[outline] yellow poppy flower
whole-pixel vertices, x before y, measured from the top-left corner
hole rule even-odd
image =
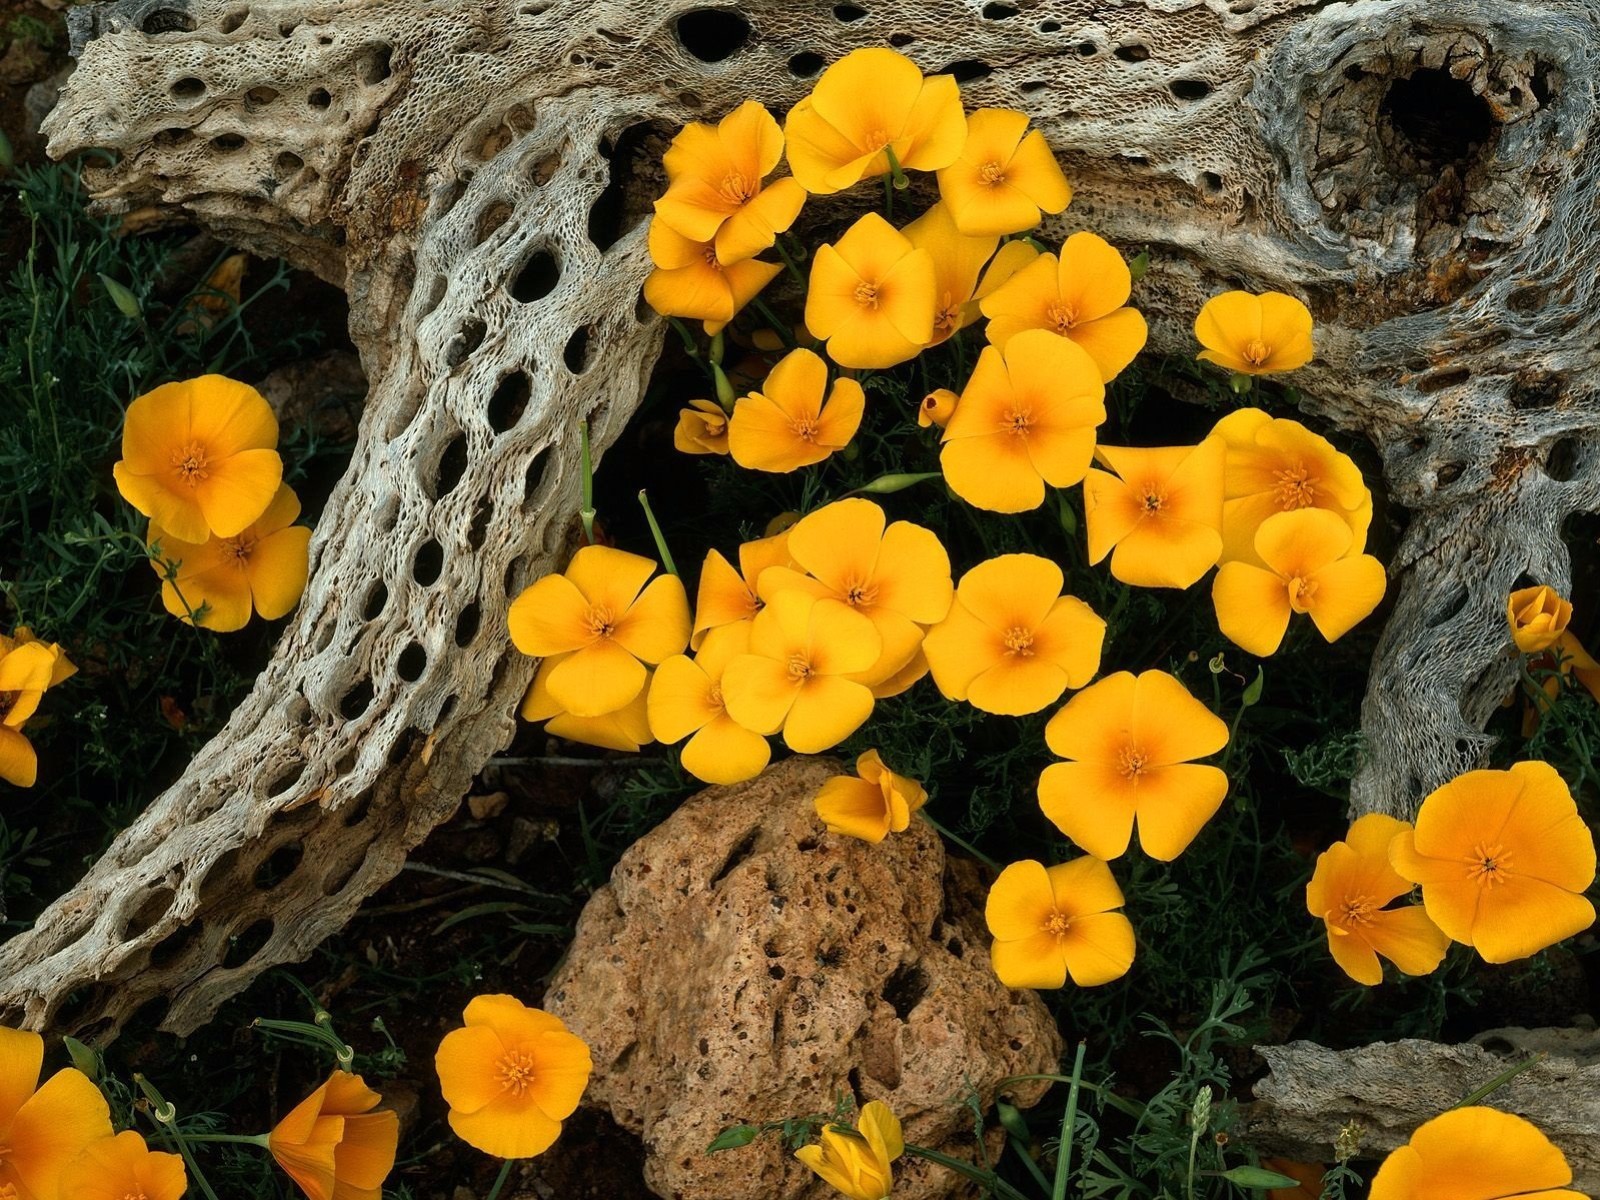
[[[1572,675],[1596,700],[1600,700],[1600,662],[1590,655],[1574,635],[1569,631],[1563,631],[1553,644],[1549,653],[1557,659],[1561,676]],[[1558,686],[1555,678],[1545,682],[1546,693],[1554,697]]]
[[[20,731],[25,722],[34,714],[44,693],[51,685],[58,658],[47,645],[34,641],[13,646],[0,655],[0,778],[18,787],[32,787],[37,777],[37,758],[31,742]]]
[[[900,832],[908,828],[911,816],[925,804],[928,794],[919,782],[894,773],[884,765],[877,750],[868,750],[858,757],[855,776],[839,775],[828,780],[814,798],[815,811],[830,832],[860,839],[876,845],[892,832]]]
[[[892,1164],[905,1150],[900,1122],[882,1101],[870,1101],[861,1108],[855,1132],[830,1123],[821,1130],[819,1142],[798,1149],[794,1155],[824,1181],[851,1200],[886,1200],[893,1188]]]
[[[464,1013],[465,1027],[445,1034],[434,1059],[451,1127],[465,1142],[488,1154],[505,1159],[531,1158],[546,1151],[561,1133],[561,1124],[578,1106],[593,1068],[589,1047],[554,1015],[528,1007],[509,995],[481,995],[469,1002]]]
[[[752,622],[737,622],[709,631],[692,660],[682,654],[663,661],[649,687],[647,712],[650,730],[657,740],[669,744],[688,738],[681,752],[682,766],[691,774],[709,784],[730,785],[758,776],[770,760],[770,747],[765,737],[742,726],[727,713],[721,686],[726,667],[735,657],[748,653]]]
[[[919,407],[917,419],[920,427],[926,428],[934,424],[942,429],[946,427],[954,413],[959,400],[958,394],[948,389],[936,389],[926,396]]]
[[[828,389],[826,363],[810,350],[796,348],[774,366],[760,390],[737,400],[729,429],[729,446],[734,461],[744,468],[783,474],[819,462],[846,446],[857,432],[864,412],[865,394],[856,380],[841,377]]]
[[[1080,231],[1067,238],[1059,256],[1041,253],[980,302],[982,313],[989,318],[986,334],[991,343],[1003,349],[1016,334],[1031,329],[1044,329],[1073,341],[1092,357],[1104,382],[1110,383],[1134,358],[1147,341],[1147,325],[1141,313],[1127,305],[1132,283],[1130,270],[1116,249],[1095,234]]]
[[[729,415],[718,403],[708,400],[691,400],[688,406],[681,410],[674,431],[674,447],[681,452],[700,455],[708,454],[729,455]]]
[[[1512,592],[1508,600],[1507,617],[1517,649],[1524,654],[1540,653],[1555,645],[1565,632],[1572,616],[1572,605],[1548,586],[1535,586]]]
[[[182,1158],[176,1154],[151,1151],[141,1135],[132,1130],[91,1143],[62,1173],[60,1187],[64,1196],[79,1200],[181,1200],[187,1188],[188,1182]]]
[[[995,236],[966,236],[957,229],[947,206],[937,203],[901,231],[913,247],[928,252],[933,264],[933,326],[928,345],[936,345],[978,317],[978,307],[974,298],[984,266],[994,255],[999,239]]]
[[[883,645],[871,621],[845,605],[821,600],[802,591],[788,590],[772,594],[750,628],[749,653],[734,657],[722,674],[722,691],[728,715],[741,726],[765,734],[783,733],[785,743],[797,753],[819,753],[847,738],[869,717],[875,700],[869,687],[851,678],[869,670],[878,659]]]
[[[692,241],[713,244],[717,261],[725,267],[751,258],[774,244],[777,235],[790,228],[805,201],[805,190],[792,178],[781,178],[763,187],[762,180],[776,168],[782,156],[784,138],[775,120],[757,101],[747,100],[715,126],[693,121],[678,133],[662,159],[670,183],[664,195],[653,203],[657,219]]]
[[[202,544],[213,534],[222,537],[236,536],[265,512],[282,483],[282,463],[277,451],[278,423],[269,404],[254,388],[215,374],[167,384],[135,399],[126,410],[121,457],[112,470],[123,499],[179,539]]]
[[[1435,971],[1449,947],[1450,939],[1435,925],[1421,905],[1385,906],[1412,891],[1412,884],[1401,877],[1390,864],[1388,848],[1396,835],[1411,828],[1410,823],[1382,814],[1366,814],[1352,824],[1345,840],[1336,842],[1320,855],[1305,894],[1309,913],[1325,921],[1331,954],[1340,967],[1357,982],[1370,987],[1382,982],[1383,972],[1379,957],[1391,960],[1405,975],[1420,976]]]
[[[1046,766],[1038,782],[1041,810],[1060,831],[1091,855],[1110,861],[1126,852],[1136,823],[1142,849],[1152,858],[1169,862],[1183,852],[1221,806],[1229,781],[1221,769],[1191,761],[1219,752],[1228,742],[1228,727],[1168,673],[1152,669],[1136,676],[1125,671],[1108,676],[1074,696],[1046,725],[1046,742],[1053,753],[1069,761]]]
[[[658,217],[651,220],[648,232],[648,249],[655,268],[644,282],[644,297],[659,315],[701,320],[706,335],[714,336],[782,271],[782,266],[751,259],[725,264],[719,262],[715,246],[710,240],[696,241],[674,231]]]
[[[814,255],[805,305],[805,324],[813,337],[827,342],[828,356],[842,367],[882,369],[912,359],[932,339],[935,298],[934,259],[876,213],[868,213],[857,220],[835,244],[821,244]]]
[[[77,668],[66,655],[59,643],[50,643],[44,647],[52,654],[53,664],[47,688],[56,686],[77,673]],[[0,658],[20,646],[37,643],[43,645],[28,626],[17,626],[10,637],[0,633]]]
[[[759,591],[760,576],[770,567],[792,565],[786,531],[741,544],[739,551],[739,567],[736,571],[723,555],[714,549],[708,552],[701,571],[694,613],[694,625],[690,642],[691,648],[698,649],[710,631],[734,623],[750,624],[761,610],[763,603]]]
[[[1117,473],[1089,470],[1083,485],[1089,563],[1094,564],[1111,554],[1111,575],[1132,586],[1188,588],[1218,562],[1222,547],[1223,474],[1225,443],[1209,437],[1196,446],[1149,448],[1099,446],[1095,455]]]
[[[949,207],[957,227],[968,236],[1002,235],[1022,232],[1038,226],[1042,213],[1057,214],[1067,208],[1073,192],[1041,131],[1028,132],[1029,118],[1015,110],[983,108],[974,111],[967,116],[967,133],[960,156],[937,175],[942,202]]]
[[[1547,763],[1528,760],[1506,770],[1473,770],[1448,781],[1423,800],[1414,830],[1400,831],[1389,847],[1391,863],[1402,878],[1421,885],[1424,905],[1430,918],[1452,939],[1472,947],[1488,962],[1501,963],[1524,958],[1592,926],[1596,909],[1584,895],[1596,876],[1596,844],[1560,774]]]
[[[951,164],[960,153],[966,134],[966,123],[958,86],[952,75],[940,75],[925,79],[914,63],[903,55],[886,48],[856,49],[824,71],[811,92],[789,112],[784,129],[788,162],[795,177],[810,194],[829,194],[846,189],[862,179],[890,171],[889,150],[906,170],[935,171]]]
[[[1362,553],[1373,514],[1373,498],[1353,460],[1295,420],[1272,417],[1258,408],[1239,409],[1220,420],[1212,431],[1228,445],[1224,473],[1223,562],[1238,560],[1262,565],[1254,552],[1254,537],[1262,522],[1276,513],[1315,507],[1335,513],[1350,527],[1353,538],[1350,553]]]
[[[1519,1116],[1491,1108],[1474,1106],[1452,1109],[1418,1127],[1407,1144],[1389,1154],[1372,1180],[1369,1200],[1586,1200],[1582,1194],[1568,1188],[1574,1176],[1563,1154],[1534,1124]]]
[[[1301,300],[1275,291],[1258,295],[1242,291],[1232,291],[1210,298],[1197,316],[1194,328],[1196,338],[1204,348],[1197,357],[1234,372],[1251,375],[1281,372],[1301,367],[1313,358],[1312,315]]]
[[[1066,487],[1083,480],[1093,456],[1097,427],[1105,420],[1104,387],[1091,356],[1073,343],[1042,331],[1028,331],[1011,340],[1004,352],[986,346],[943,434],[940,462],[947,484],[963,499],[979,508],[1009,513],[1031,510],[1044,502],[1045,486]]]
[[[1382,599],[1387,584],[1383,565],[1373,556],[1349,553],[1352,542],[1350,527],[1337,515],[1322,509],[1308,508],[1270,516],[1258,529],[1254,542],[1255,554],[1265,565],[1260,567],[1241,561],[1223,563],[1213,581],[1212,596],[1221,632],[1247,652],[1262,657],[1277,652],[1293,612],[1308,614],[1326,641],[1335,641],[1371,613]]]
[[[1321,1165],[1272,1157],[1261,1159],[1261,1167],[1297,1181],[1297,1187],[1269,1189],[1267,1193],[1269,1200],[1322,1200],[1322,1181],[1327,1169]]]
[[[989,890],[984,917],[992,937],[991,963],[999,980],[1010,988],[1060,988],[1070,976],[1076,986],[1089,987],[1111,982],[1125,975],[1135,958],[1135,933],[1126,916],[1119,911],[1125,900],[1105,861],[1087,856],[1048,868],[1033,859],[1014,863],[1003,869]]]
[[[927,633],[923,647],[936,685],[948,700],[965,700],[981,710],[1007,716],[1036,712],[1058,699],[1066,689],[1083,687],[1098,671],[1106,624],[1082,600],[1060,593],[1065,579],[1059,566],[1047,559],[1029,554],[1012,554],[995,557],[967,571],[957,587],[948,617]]]
[[[871,620],[881,640],[881,656],[859,679],[873,687],[903,670],[921,647],[924,628],[945,619],[954,592],[948,555],[935,533],[905,520],[887,525],[883,509],[868,499],[852,498],[831,503],[803,518],[788,531],[787,554],[806,573],[778,565],[763,573],[760,585],[762,599],[769,601],[778,591],[797,590],[848,606]]]
[[[284,1117],[268,1136],[268,1149],[278,1164],[310,1200],[380,1200],[383,1183],[394,1167],[399,1133],[398,1115],[390,1109],[373,1111],[383,1098],[358,1075],[337,1071]]]
[[[202,544],[187,543],[152,521],[146,542],[155,552],[150,565],[162,579],[162,602],[169,613],[192,625],[191,612],[199,613],[198,625],[223,633],[244,628],[254,611],[267,621],[285,616],[299,602],[307,581],[310,528],[293,524],[300,514],[300,502],[290,486],[282,485],[264,513],[238,534],[225,538],[213,535]],[[176,580],[167,578],[170,564],[176,564]]]
[[[43,1063],[43,1040],[38,1034],[0,1026],[0,1195],[21,1200],[77,1200],[76,1194],[62,1190],[61,1174],[87,1147],[112,1136],[109,1108],[100,1091],[88,1077],[74,1068],[61,1069],[40,1087],[38,1083]]]
[[[596,717],[622,709],[642,693],[646,680],[646,663],[655,664],[684,650],[691,630],[686,593],[679,578],[664,574],[650,580],[657,564],[646,558],[608,547],[592,545],[578,549],[564,574],[544,577],[525,589],[512,604],[507,620],[513,642],[523,653],[542,657],[565,656],[551,671],[547,683],[552,699],[567,712],[580,717]]]
[[[551,695],[548,684],[549,676],[568,655],[557,655],[543,659],[520,708],[520,716],[531,722],[544,721],[546,734],[570,741],[631,753],[653,740],[647,716],[647,697],[651,682],[648,672],[645,684],[634,698],[617,710],[599,715],[579,716],[569,713]]]

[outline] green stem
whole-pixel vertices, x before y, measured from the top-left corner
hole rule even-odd
[[[789,326],[783,322],[759,297],[753,297],[751,303],[772,327],[774,331],[788,349],[794,349],[797,344]]]
[[[786,268],[802,289],[807,288],[807,280],[805,276],[800,270],[785,244],[784,236],[780,235],[775,241],[775,247]]]
[[[966,841],[943,826],[924,810],[921,814],[924,820],[942,836],[946,839],[954,843],[991,868],[999,870],[999,864],[993,859]]]
[[[175,1108],[163,1098],[157,1089],[142,1074],[134,1074],[133,1079],[152,1107],[151,1118],[168,1133],[177,1146],[190,1176],[198,1186],[207,1200],[220,1200],[202,1171],[188,1143],[188,1138],[178,1127]]]
[[[1144,1113],[1144,1106],[1138,1102],[1118,1095],[1101,1086],[1080,1080],[1079,1089],[1099,1095],[1104,1103],[1134,1118],[1138,1118]],[[1054,1074],[1024,1074],[1005,1078],[994,1087],[998,1095],[1009,1085],[1022,1082],[1045,1081],[1071,1084],[1072,1077]],[[1319,934],[1316,942],[1307,945],[1320,945],[1325,939]]]
[[[503,1163],[500,1171],[485,1200],[497,1200],[509,1177],[515,1160],[506,1159]]]
[[[1479,1088],[1474,1090],[1456,1104],[1453,1108],[1469,1107],[1477,1104],[1495,1091],[1504,1086],[1520,1074],[1541,1062],[1547,1057],[1547,1052],[1541,1051],[1504,1071]]]
[[[645,490],[641,489],[638,494],[638,499],[643,509],[663,565],[667,573],[677,578],[679,574],[661,529],[651,507]]]
[[[890,166],[888,177],[892,182],[893,190],[905,190],[909,185],[909,181],[905,174],[892,145],[885,145],[884,150]]]
[[[249,1145],[264,1149],[269,1149],[269,1135],[239,1135],[220,1133],[187,1133],[183,1135],[188,1142],[203,1143],[227,1143]]]
[[[984,1185],[1008,1200],[1028,1200],[1016,1188],[990,1171],[983,1170],[966,1161],[948,1156],[940,1152],[906,1143],[904,1149],[905,1153],[916,1156],[945,1167],[967,1178]]]
[[[593,473],[589,433],[587,421],[580,421],[581,447],[581,470],[582,504],[580,511],[580,517],[586,542],[591,546],[595,542],[593,528],[596,513],[593,500]]]
[[[1070,1080],[1068,1097],[1057,1148],[1057,1161],[1052,1200],[1065,1200],[1070,1174],[1074,1131],[1081,1078],[1087,1044],[1081,1040],[1077,1046],[1072,1073]]]

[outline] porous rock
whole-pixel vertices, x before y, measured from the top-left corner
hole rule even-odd
[[[821,1197],[829,1193],[769,1134],[748,1147],[707,1155],[706,1146],[726,1126],[831,1111],[837,1094],[885,1101],[904,1121],[906,1141],[971,1159],[974,1151],[971,1114],[952,1099],[970,1085],[987,1106],[1005,1077],[1056,1070],[1063,1045],[1052,1018],[1034,992],[1008,990],[991,973],[981,912],[982,883],[969,863],[946,859],[939,836],[921,819],[877,845],[827,833],[815,816],[810,799],[839,765],[829,760],[796,757],[745,785],[702,791],[631,848],[583,912],[569,956],[551,984],[544,1003],[591,1044],[596,1068],[586,1098],[646,1142],[646,1179],[658,1195],[676,1200],[744,1200],[748,1197]],[[909,1157],[897,1165],[896,1200],[949,1196],[960,1182],[952,1172]],[[1044,1088],[1025,1083],[1007,1091],[1018,1105],[1035,1104]]]

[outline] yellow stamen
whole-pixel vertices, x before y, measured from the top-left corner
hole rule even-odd
[[[616,618],[608,607],[600,605],[594,605],[589,608],[585,617],[585,624],[591,636],[595,638],[608,638],[613,635],[616,624]]]
[[[1047,319],[1055,328],[1058,333],[1064,334],[1078,323],[1079,317],[1076,305],[1069,304],[1063,301],[1057,301],[1049,304],[1045,313]]]
[[[814,441],[819,432],[818,422],[810,418],[796,418],[791,421],[791,429],[795,436],[803,441],[810,442]]]
[[[747,178],[738,172],[730,172],[723,179],[718,189],[720,196],[732,204],[743,205],[753,198],[756,190]]]
[[[1466,860],[1469,878],[1482,886],[1495,886],[1504,882],[1509,876],[1510,856],[1500,844],[1478,843]]]
[[[1129,742],[1122,747],[1117,756],[1117,766],[1120,773],[1129,781],[1137,782],[1147,770],[1149,763],[1149,755],[1143,748]]]
[[[1153,515],[1161,510],[1165,501],[1165,496],[1153,487],[1146,490],[1142,500],[1146,515]]]
[[[1370,923],[1372,914],[1379,906],[1366,896],[1355,896],[1344,899],[1340,909],[1333,914],[1334,923],[1346,925],[1358,925]]]
[[[991,186],[997,186],[1004,183],[1006,179],[1003,165],[997,161],[991,160],[982,164],[979,170],[979,177],[984,184]]]
[[[1318,589],[1317,580],[1296,576],[1289,580],[1287,589],[1292,611],[1300,613],[1308,612]]]
[[[1297,462],[1293,466],[1274,472],[1277,481],[1276,496],[1280,510],[1291,511],[1313,506],[1316,502],[1316,487],[1318,480],[1310,476],[1306,466]]]
[[[1019,627],[1012,627],[1005,632],[1002,639],[1008,655],[1030,657],[1034,654],[1032,647],[1034,639],[1034,632],[1030,629]]]
[[[222,540],[225,551],[224,561],[237,570],[244,571],[248,566],[255,542],[243,535]]]
[[[536,1074],[534,1060],[522,1050],[508,1052],[499,1062],[497,1074],[503,1088],[519,1097],[535,1082]]]
[[[1059,938],[1067,933],[1071,925],[1071,918],[1053,909],[1044,922],[1043,931]]]
[[[1253,339],[1246,344],[1243,351],[1243,356],[1247,362],[1255,366],[1261,366],[1269,359],[1272,353],[1271,348],[1259,339]]]
[[[1032,423],[1031,411],[1016,409],[1012,409],[1006,415],[1005,421],[1009,426],[1009,431],[1015,435],[1026,436]]]
[[[205,447],[201,442],[190,442],[171,453],[170,464],[182,483],[193,488],[209,477],[209,460]]]
[[[846,587],[846,602],[853,607],[857,607],[874,604],[878,591],[877,586],[870,581],[853,581]]]
[[[788,673],[791,679],[798,682],[802,682],[812,676],[813,668],[808,658],[800,654],[795,654],[788,661]]]
[[[875,310],[879,303],[879,289],[877,284],[863,281],[855,288],[854,297],[856,303],[862,307]]]

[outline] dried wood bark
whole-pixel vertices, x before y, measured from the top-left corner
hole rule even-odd
[[[1596,359],[1597,276],[1586,264],[1595,228],[1597,15],[1588,0],[1373,0],[1328,4],[1304,0],[852,0],[123,0],[72,11],[81,62],[47,127],[53,153],[111,152],[88,176],[103,210],[161,205],[254,252],[281,255],[344,287],[371,391],[352,464],[313,540],[313,580],[270,665],[226,728],[73,890],[0,951],[0,1012],[42,1024],[115,1028],[148,1001],[170,1002],[165,1025],[190,1030],[265,967],[303,957],[397,869],[405,853],[453,810],[474,772],[511,736],[514,706],[532,670],[503,634],[508,597],[563,556],[577,499],[575,436],[585,418],[604,449],[638,405],[663,329],[636,301],[647,263],[641,226],[665,134],[752,96],[781,110],[804,93],[820,66],[859,45],[889,43],[962,79],[969,103],[1011,105],[1035,115],[1076,183],[1079,199],[1048,235],[1086,226],[1155,255],[1141,294],[1157,350],[1192,351],[1187,324],[1205,296],[1228,285],[1302,294],[1321,322],[1319,359],[1298,378],[1307,410],[1379,448],[1390,497],[1411,515],[1393,570],[1400,592],[1377,656],[1363,716],[1369,754],[1352,796],[1355,811],[1409,812],[1426,789],[1482,756],[1484,721],[1513,677],[1501,606],[1521,575],[1565,588],[1570,568],[1560,529],[1570,514],[1600,508],[1600,407],[1588,382]],[[299,864],[269,893],[255,888],[258,865],[289,844],[303,848]],[[464,444],[466,469],[441,480],[440,462]]]

